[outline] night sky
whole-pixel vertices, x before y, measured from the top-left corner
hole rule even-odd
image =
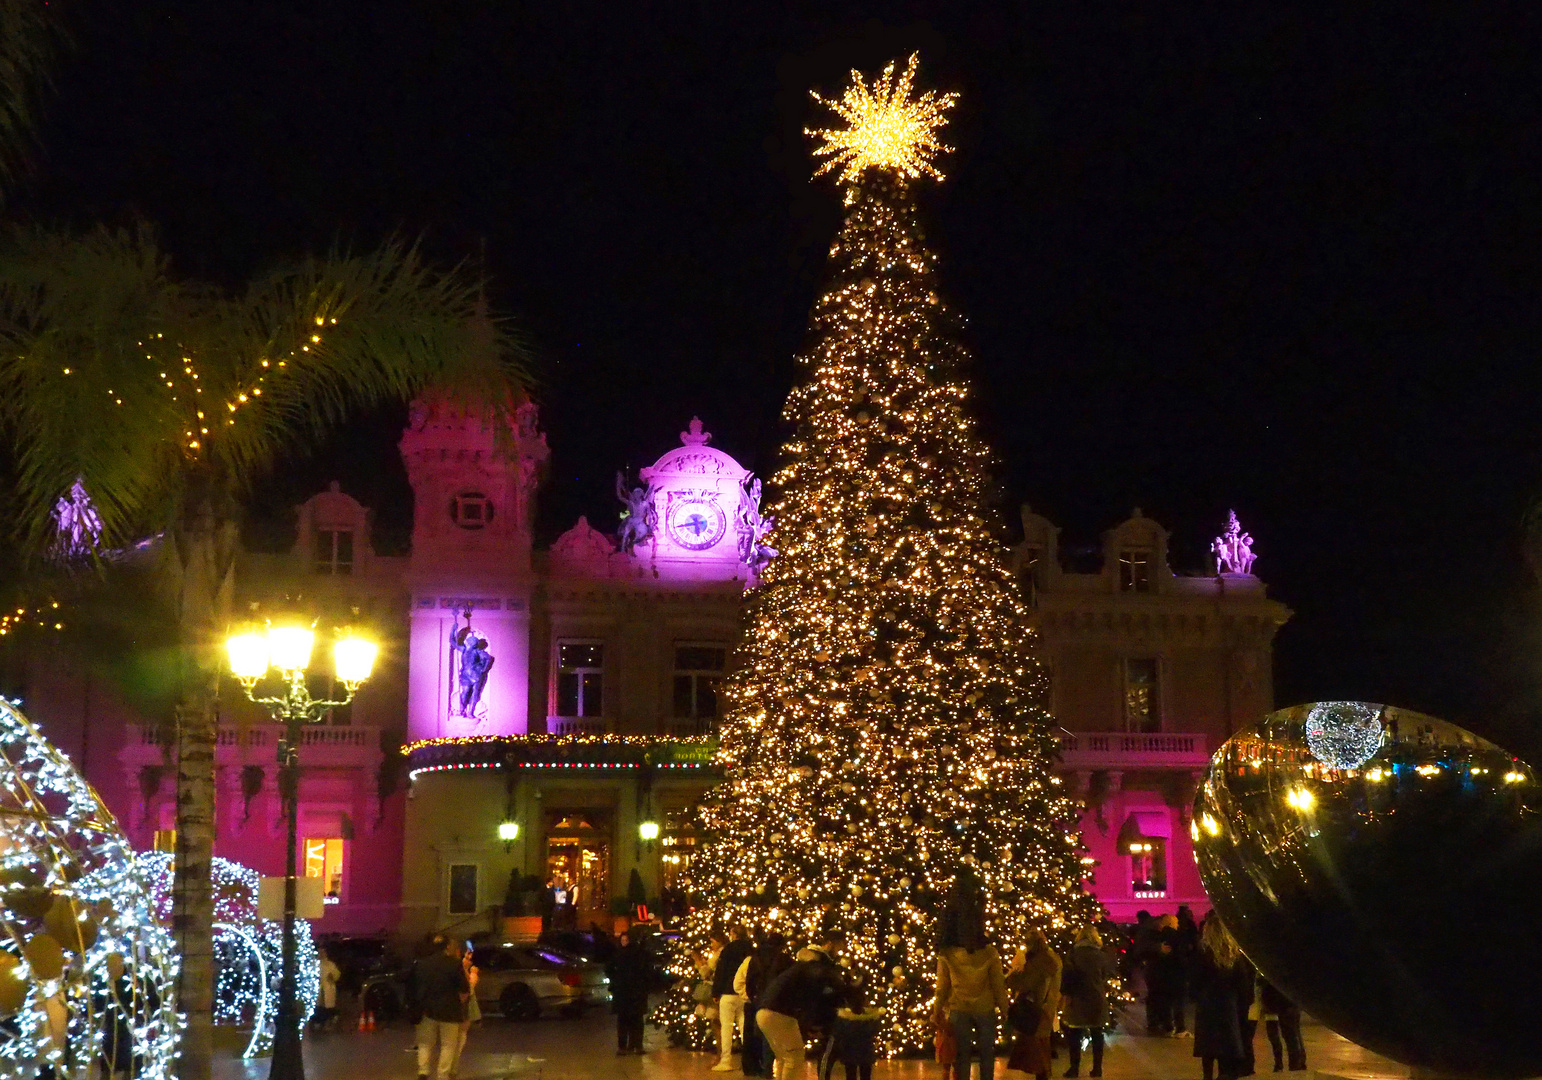
[[[761,473],[774,464],[782,403],[840,207],[832,184],[811,181],[804,127],[824,120],[806,96],[919,48],[925,84],[961,91],[946,179],[923,199],[951,301],[969,318],[980,417],[999,454],[1007,520],[1024,498],[1064,527],[1061,546],[1079,561],[1137,504],[1173,531],[1176,569],[1197,571],[1230,506],[1257,539],[1259,573],[1297,614],[1277,640],[1279,703],[1350,696],[1432,710],[1535,756],[1542,750],[1542,610],[1522,553],[1522,515],[1542,490],[1537,363],[1542,9],[1524,4],[1197,5],[1013,4],[468,3],[463,0],[96,2],[73,11],[75,49],[63,60],[42,127],[36,173],[8,213],[53,222],[155,222],[180,272],[230,283],[298,252],[419,234],[438,260],[485,259],[493,304],[517,319],[539,360],[544,421],[554,452],[541,535],[548,541],[582,513],[610,528],[614,470],[651,463],[697,413],[722,447]],[[283,532],[285,509],[334,476],[379,513],[386,547],[410,533],[408,491],[394,445],[404,413],[365,417],[314,458],[290,463],[254,503],[250,534],[259,544]]]

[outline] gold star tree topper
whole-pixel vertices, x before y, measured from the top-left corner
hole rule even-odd
[[[835,112],[849,126],[804,131],[824,141],[814,149],[815,156],[824,158],[815,172],[816,176],[838,169],[840,183],[856,183],[868,167],[890,171],[911,180],[925,175],[940,180],[944,177],[933,161],[935,156],[952,150],[938,141],[936,133],[946,122],[946,114],[959,95],[929,90],[912,99],[911,91],[919,60],[918,54],[912,54],[903,73],[895,76],[896,62],[891,61],[869,87],[860,72],[853,70],[851,83],[838,100],[825,98],[816,91],[810,91],[814,100]]]

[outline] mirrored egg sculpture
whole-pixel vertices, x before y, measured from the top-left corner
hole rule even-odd
[[[1503,749],[1453,724],[1407,710],[1358,702],[1324,702],[1278,711],[1227,741],[1214,756],[1196,799],[1191,829],[1201,875],[1215,910],[1262,973],[1310,1014],[1343,1036],[1373,1051],[1431,1073],[1477,1079],[1542,1076],[1542,1039],[1536,1038],[1542,946],[1536,911],[1542,892],[1542,798],[1533,770]]]
[[[130,1071],[144,1080],[165,1080],[174,1075],[182,1026],[175,999],[178,962],[171,936],[157,923],[146,882],[115,819],[76,770],[14,706],[0,698],[0,1077],[10,1080],[87,1080],[104,1071]]]

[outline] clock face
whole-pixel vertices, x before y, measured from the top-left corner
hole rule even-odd
[[[665,523],[670,537],[679,546],[689,550],[700,551],[716,545],[724,536],[727,524],[726,515],[717,503],[715,493],[671,492]]]

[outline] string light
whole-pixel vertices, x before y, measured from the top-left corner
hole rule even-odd
[[[915,60],[897,82],[891,65],[869,91],[858,78],[836,110],[854,126],[819,151],[864,183],[847,189],[848,213],[830,252],[831,284],[815,305],[803,381],[789,396],[783,417],[794,430],[773,483],[780,494],[769,544],[780,552],[747,598],[747,625],[739,665],[719,691],[727,703],[717,761],[728,779],[706,796],[699,813],[705,841],[681,870],[693,909],[684,926],[687,952],[705,947],[709,931],[735,921],[807,942],[830,929],[846,934],[845,961],[870,1002],[885,1007],[883,1044],[890,1055],[929,1044],[939,926],[945,896],[964,868],[982,886],[988,934],[1009,953],[1036,927],[1067,950],[1075,929],[1099,917],[1076,828],[1080,807],[1051,776],[1058,743],[1043,707],[1048,689],[1025,604],[987,513],[991,458],[968,414],[955,319],[938,297],[935,254],[926,247],[906,180],[926,171],[948,98],[908,99]],[[655,1016],[687,1045],[708,1046],[715,1025],[696,1011],[688,962],[680,963],[678,985]]]
[[[853,70],[851,83],[839,99],[828,99],[811,90],[812,99],[834,111],[849,126],[842,128],[828,128],[804,132],[824,141],[813,153],[826,159],[815,169],[815,176],[839,169],[841,183],[854,183],[870,168],[913,179],[926,175],[939,180],[944,177],[933,162],[934,156],[952,149],[941,144],[934,133],[946,123],[946,114],[959,95],[927,91],[912,100],[910,93],[920,58],[913,53],[902,75],[895,76],[895,62],[891,62],[869,88],[859,73]]]
[[[134,1061],[136,1077],[169,1080],[174,1075],[183,1020],[174,1006],[179,961],[170,934],[156,920],[147,882],[112,814],[70,764],[15,707],[0,698],[0,1074],[11,1080],[87,1080],[95,1077],[103,1055],[114,1057],[121,1068]]]
[[[261,878],[257,871],[217,855],[211,862],[211,881],[214,898],[215,1001],[214,1023],[253,1028],[242,1056],[249,1058],[269,1054],[276,1028],[279,985],[282,972],[282,921],[257,917],[257,897]],[[307,920],[296,921],[296,983],[301,1029],[313,1013],[320,990],[319,957]],[[169,853],[151,852],[136,856],[149,883],[157,917],[169,925],[173,906],[174,859]]]

